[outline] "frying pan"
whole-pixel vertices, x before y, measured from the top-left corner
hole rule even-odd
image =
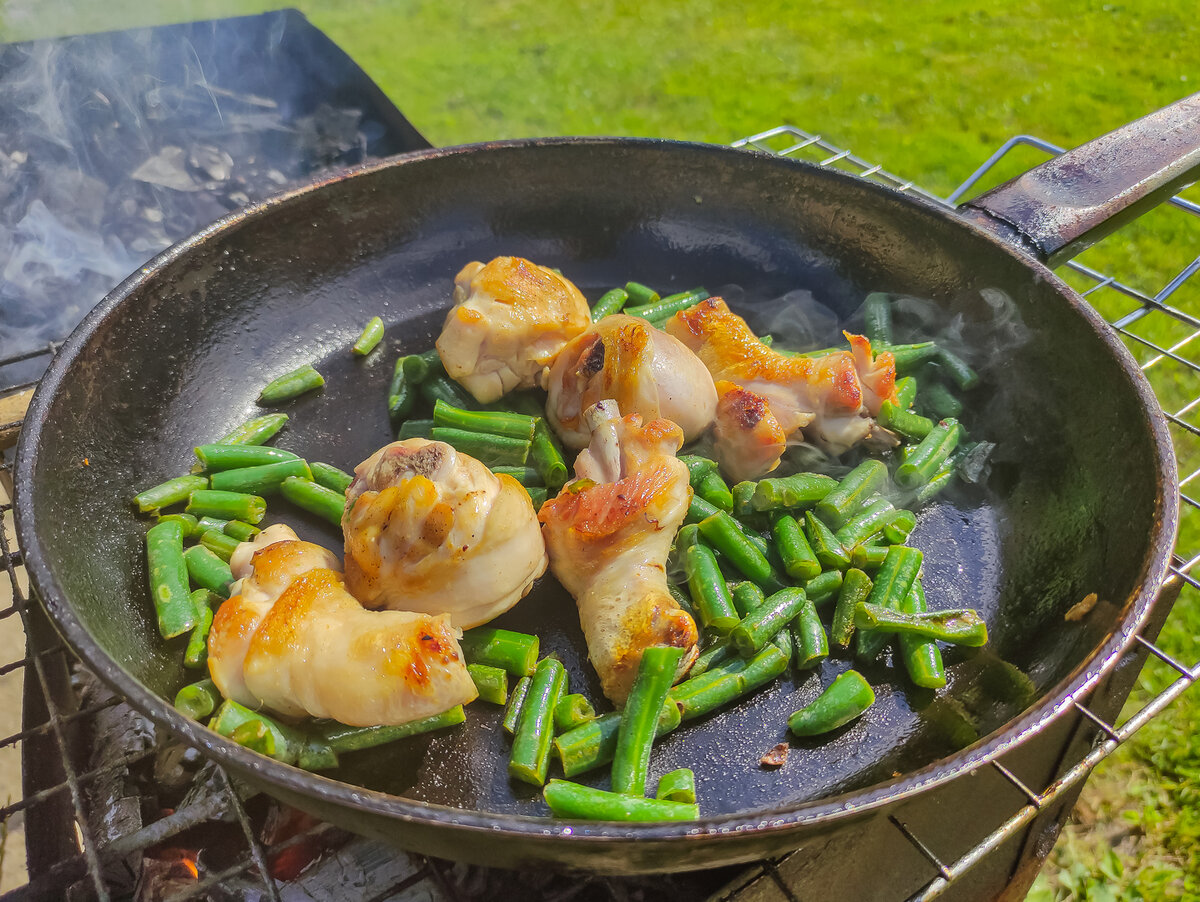
[[[154,259],[110,294],[73,333],[39,386],[21,437],[17,466],[17,526],[32,582],[55,624],[85,664],[145,713],[261,789],[333,822],[428,854],[509,867],[539,862],[612,873],[713,867],[788,850],[965,774],[1039,732],[1113,666],[1147,615],[1168,563],[1177,523],[1176,468],[1164,418],[1135,362],[1096,313],[1039,261],[1059,261],[1184,182],[1200,155],[1200,95],[1154,114],[998,189],[958,215],[847,175],[764,154],[658,140],[546,139],[423,151],[326,179],[226,218]],[[981,652],[947,653],[951,683],[937,695],[912,690],[883,663],[867,670],[879,702],[862,720],[823,740],[796,741],[787,767],[760,769],[758,756],[785,737],[786,718],[849,665],[835,658],[808,675],[786,677],[739,706],[678,730],[656,747],[651,778],[685,764],[695,769],[704,818],[693,824],[649,825],[564,822],[546,818],[537,791],[508,782],[498,709],[472,704],[466,726],[350,757],[330,777],[306,773],[258,756],[182,717],[167,701],[186,680],[179,646],[159,639],[145,587],[144,524],[129,507],[135,491],[188,469],[191,449],[255,414],[254,396],[267,379],[310,360],[327,376],[324,391],[292,402],[279,446],[348,468],[391,439],[383,400],[395,353],[431,347],[448,304],[451,278],[465,261],[515,253],[561,269],[590,296],[632,278],[664,288],[737,285],[737,308],[758,324],[786,293],[806,289],[845,322],[872,289],[931,300],[943,322],[955,322],[984,376],[966,419],[973,434],[999,443],[988,484],[948,494],[924,512],[912,541],[926,552],[925,583],[934,605],[978,607],[989,621],[992,643]],[[566,666],[574,689],[600,699],[571,600],[548,576],[498,624],[537,632]],[[362,323],[378,312],[389,326],[384,350],[360,363],[346,352]],[[271,509],[313,541],[335,542],[328,530],[276,504]],[[1063,614],[1092,591],[1102,600],[1087,617],[1068,623]]]

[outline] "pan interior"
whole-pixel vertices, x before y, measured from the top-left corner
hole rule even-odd
[[[438,331],[455,272],[468,261],[513,253],[561,269],[591,298],[632,278],[668,291],[700,285],[724,291],[757,326],[778,325],[779,310],[806,310],[802,290],[847,324],[867,292],[880,289],[933,300],[937,325],[954,324],[977,350],[984,381],[963,418],[974,437],[998,442],[988,485],[951,491],[923,513],[913,542],[925,552],[925,579],[932,607],[977,607],[988,620],[993,642],[981,652],[947,652],[952,685],[938,694],[915,690],[885,660],[864,672],[878,688],[878,703],[864,719],[825,740],[796,742],[787,767],[760,769],[758,757],[786,735],[786,718],[850,664],[838,657],[811,672],[786,678],[737,707],[681,729],[660,744],[651,778],[681,765],[693,768],[706,815],[776,808],[868,786],[929,764],[992,732],[1081,665],[1115,628],[1144,575],[1156,513],[1156,459],[1146,413],[1110,350],[1050,282],[955,223],[880,190],[775,159],[697,147],[585,142],[446,153],[357,175],[299,195],[223,228],[161,265],[107,314],[90,320],[39,429],[32,498],[37,547],[62,590],[46,592],[52,616],[79,624],[102,654],[165,700],[193,676],[181,669],[181,647],[159,640],[147,595],[142,543],[146,526],[128,503],[135,491],[189,470],[192,448],[260,412],[253,400],[265,381],[304,362],[314,361],[327,380],[324,390],[285,407],[291,419],[276,445],[348,469],[390,440],[384,397],[396,352],[428,349]],[[472,704],[466,726],[346,758],[338,779],[417,800],[488,812],[542,814],[538,792],[509,782],[498,708]],[[536,632],[568,668],[572,689],[601,700],[570,597],[548,576],[497,625]],[[366,319],[378,313],[388,325],[383,349],[360,362],[347,351]],[[334,546],[331,531],[276,501],[269,514],[294,525],[304,538]],[[1065,622],[1064,613],[1092,591],[1101,602],[1080,622]]]

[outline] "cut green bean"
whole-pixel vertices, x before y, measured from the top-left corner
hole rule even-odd
[[[211,591],[227,599],[233,579],[228,563],[202,545],[196,545],[187,549],[183,554],[189,579],[198,586]]]
[[[549,497],[549,490],[544,487],[533,486],[525,488],[529,495],[532,505],[535,511],[539,510]]]
[[[850,563],[848,555],[834,534],[824,522],[811,511],[805,511],[805,532],[814,553],[821,566],[830,569],[844,570]]]
[[[832,731],[845,725],[858,718],[873,705],[875,698],[874,692],[864,678],[856,670],[848,670],[840,675],[813,702],[791,715],[788,722],[790,731],[797,736],[810,736]]]
[[[217,490],[200,489],[192,492],[187,505],[187,512],[200,516],[210,516],[225,520],[238,520],[252,524],[260,523],[266,511],[266,502],[261,496]]]
[[[881,405],[877,420],[881,426],[899,434],[911,442],[918,442],[926,436],[935,427],[935,422],[928,418],[902,408],[890,401],[884,401]]]
[[[684,649],[672,646],[652,646],[644,650],[634,682],[624,706],[612,768],[612,787],[615,792],[642,797],[645,793],[651,749],[656,733],[658,717],[675,677]]]
[[[308,747],[320,744],[301,731],[278,722],[258,711],[254,711],[231,700],[224,700],[218,708],[207,726],[221,735],[232,738],[235,732],[245,724],[258,721],[265,725],[271,736],[272,749],[270,756],[284,763],[302,763],[307,766],[306,756],[314,754],[316,749],[309,751]]]
[[[724,512],[715,505],[703,499],[697,494],[693,494],[685,520],[688,523],[697,523],[706,518]]]
[[[907,376],[895,381],[895,392],[897,399],[896,405],[905,411],[911,408],[915,400],[918,389],[918,382],[916,378],[911,376]]]
[[[948,419],[939,423],[921,442],[912,453],[896,470],[895,479],[897,485],[903,488],[916,489],[928,482],[937,472],[956,447],[961,437],[961,429],[956,420]]]
[[[259,445],[215,444],[207,444],[194,447],[194,452],[198,461],[210,473],[227,470],[258,466],[299,459],[296,454],[277,448]]]
[[[546,658],[539,662],[533,676],[531,685],[522,706],[510,753],[508,772],[510,777],[539,787],[545,783],[551,744],[553,740],[553,711],[566,685],[566,673],[561,663],[553,658]]]
[[[213,490],[258,495],[264,495],[276,492],[283,481],[290,477],[312,480],[313,474],[307,462],[300,459],[294,459],[258,466],[227,470],[211,474],[210,482]]]
[[[525,676],[519,679],[510,694],[502,722],[502,729],[511,736],[515,732],[522,706],[532,681],[531,677]]]
[[[353,476],[339,468],[329,464],[320,462],[311,462],[309,466],[312,474],[312,480],[324,487],[340,494],[344,495],[353,480]]]
[[[668,319],[675,314],[692,307],[701,301],[711,296],[703,287],[662,297],[657,301],[635,307],[627,307],[624,312],[629,315],[643,318],[653,325],[659,327]]]
[[[773,575],[773,570],[765,555],[754,542],[749,539],[746,533],[730,514],[722,511],[701,521],[698,525],[701,534],[708,543],[718,550],[747,578],[760,583],[769,582]]]
[[[201,536],[206,532],[213,530],[222,533],[229,520],[216,518],[208,516],[203,516],[197,519],[196,528],[194,534],[196,536]]]
[[[221,702],[221,696],[215,685],[211,679],[203,679],[196,683],[187,685],[181,688],[176,695],[174,702],[175,708],[188,717],[195,720],[200,720],[211,715]]]
[[[182,529],[179,523],[169,521],[156,524],[147,532],[146,543],[150,593],[153,599],[160,634],[166,639],[174,638],[194,629],[199,620],[188,584],[188,570],[182,544]]]
[[[916,514],[907,510],[895,510],[891,515],[888,520],[884,522],[882,533],[885,540],[890,544],[903,544],[916,526]]]
[[[701,479],[706,475],[717,470],[718,466],[714,460],[697,455],[679,455],[678,459],[686,465],[689,471],[689,480],[694,490]]]
[[[600,297],[591,309],[591,318],[593,322],[597,322],[604,317],[621,311],[629,299],[629,293],[620,287],[610,290]]]
[[[839,528],[860,508],[868,498],[884,489],[887,478],[887,467],[883,462],[875,459],[866,459],[849,472],[817,505],[815,509],[821,519],[835,529]]]
[[[569,471],[560,442],[542,417],[537,419],[530,450],[534,466],[540,475],[543,483],[547,488],[556,491],[564,485],[569,475]]]
[[[745,618],[766,601],[766,597],[762,589],[752,581],[747,580],[739,583],[732,588],[731,595],[734,605],[740,617]]]
[[[480,700],[499,705],[503,705],[507,702],[508,687],[508,675],[506,671],[500,668],[484,664],[472,663],[467,666],[468,672],[476,687]]]
[[[686,592],[678,585],[674,582],[668,581],[668,588],[669,593],[678,606],[699,626],[699,620],[697,615]]]
[[[399,358],[398,363],[406,381],[414,387],[432,376],[438,376],[444,374],[444,368],[436,348],[417,354],[409,354]]]
[[[209,481],[207,477],[198,475],[188,475],[174,478],[139,493],[133,499],[139,510],[144,513],[152,512],[187,500],[193,492],[207,488]]]
[[[869,572],[874,572],[881,567],[886,557],[888,546],[882,545],[860,544],[851,551],[851,563],[853,567]]]
[[[814,604],[819,605],[836,598],[843,583],[843,573],[839,570],[829,570],[822,573],[805,583],[804,588],[808,597]]]
[[[914,684],[923,688],[934,689],[944,688],[947,681],[944,665],[940,650],[934,640],[909,634],[901,634],[899,638],[900,654],[910,678]],[[922,582],[917,579],[902,603],[900,610],[906,614],[922,614],[928,609]]]
[[[417,390],[414,384],[410,383],[403,370],[403,358],[397,360],[387,396],[387,407],[390,423],[395,424],[399,423],[409,417],[416,405],[417,395]]]
[[[421,395],[430,406],[441,400],[458,409],[471,410],[478,409],[480,405],[468,391],[444,374],[432,375],[419,384],[419,391]]]
[[[864,332],[873,345],[883,345],[890,344],[892,340],[892,314],[891,299],[888,294],[881,292],[873,292],[866,297],[863,304]]]
[[[198,529],[199,519],[193,515],[184,513],[163,514],[159,513],[157,516],[157,523],[174,522],[178,523],[181,529],[183,538],[188,538],[198,534],[201,531]]]
[[[539,636],[486,626],[482,626],[465,631],[459,643],[466,661],[500,668],[517,677],[532,676],[537,668],[540,644]]]
[[[943,384],[937,381],[931,381],[924,386],[919,394],[919,404],[922,410],[938,420],[957,417],[963,412],[963,406],[960,400]]]
[[[733,511],[734,501],[733,496],[727,484],[718,472],[712,471],[701,478],[695,488],[696,493],[702,498],[723,511],[728,512]]]
[[[276,753],[276,741],[275,736],[262,719],[256,718],[240,725],[232,731],[229,738],[238,744],[260,754],[270,757],[274,757]]]
[[[742,656],[749,657],[761,651],[779,631],[795,618],[808,599],[803,589],[793,587],[785,589],[770,596],[758,608],[747,615],[730,633],[730,637]]]
[[[290,476],[281,483],[280,491],[284,498],[299,507],[320,517],[340,529],[346,502],[345,496],[319,485],[312,481]]]
[[[734,647],[727,636],[709,644],[704,650],[700,652],[689,671],[689,677],[693,678],[701,675],[711,669],[718,667],[736,654]]]
[[[671,690],[670,696],[678,704],[682,719],[686,721],[703,716],[754,690],[782,674],[788,667],[791,658],[774,645],[768,644],[752,659],[737,658],[698,677],[680,684]]]
[[[694,609],[699,613],[702,624],[708,631],[717,635],[725,635],[739,623],[729,589],[722,574],[714,551],[703,544],[693,544],[684,552],[683,561]]]
[[[621,718],[620,712],[613,712],[596,718],[556,737],[554,741],[554,750],[566,776],[570,777],[611,763],[616,748]],[[680,708],[669,699],[661,708],[656,729],[656,737],[661,737],[677,729],[681,722]]]
[[[923,557],[919,550],[905,546],[895,545],[889,548],[883,564],[876,574],[867,602],[875,606],[898,610],[903,600],[910,590],[913,582],[919,575]],[[890,639],[890,634],[879,631],[865,632],[860,631],[856,640],[856,658],[866,662],[874,661]],[[857,627],[857,605],[855,609]]]
[[[291,400],[303,394],[323,386],[325,382],[320,373],[310,364],[305,364],[273,380],[263,388],[257,399],[258,405],[267,405],[281,403]]]
[[[222,531],[210,529],[200,535],[200,544],[226,562],[230,560],[233,552],[240,543],[237,539],[227,535]]]
[[[361,727],[354,727],[332,722],[323,727],[317,738],[336,753],[352,752],[387,744],[405,738],[460,724],[465,721],[465,713],[461,704],[441,713],[402,724]]]
[[[473,457],[486,465],[501,465],[520,466],[525,464],[529,456],[531,441],[504,436],[445,427],[435,425],[431,432],[431,439],[449,444],[459,451]]]
[[[896,511],[895,507],[885,498],[877,497],[851,517],[835,534],[835,538],[842,549],[851,549],[881,533],[886,525],[891,521]]]
[[[939,349],[935,343],[930,341],[905,345],[892,345],[876,350],[886,350],[893,354],[897,374],[904,375],[913,372],[926,362],[936,359],[939,354]]]
[[[662,800],[692,804],[697,802],[696,796],[694,772],[689,768],[679,768],[663,775],[660,779],[655,793],[655,797]]]
[[[624,289],[628,296],[628,300],[635,305],[645,305],[660,300],[660,296],[658,292],[651,288],[641,283],[631,281],[626,283]]]
[[[798,473],[791,476],[763,479],[758,482],[751,503],[756,511],[805,508],[823,501],[838,485],[837,481],[828,476],[810,473]]]
[[[793,618],[791,632],[795,641],[794,658],[795,666],[799,669],[808,669],[814,667],[829,656],[829,648],[828,637],[813,602],[806,598]]]
[[[873,587],[873,582],[861,569],[851,568],[846,572],[834,612],[829,635],[834,644],[841,648],[848,648],[854,634],[854,613],[858,604],[867,601]]]
[[[733,505],[732,513],[739,518],[745,518],[754,516],[757,512],[753,505],[753,500],[758,484],[754,481],[746,480],[736,484],[731,490]]]
[[[772,520],[772,533],[777,551],[788,576],[800,580],[809,580],[821,573],[822,567],[808,540],[796,519],[789,514],[777,513]]]
[[[489,469],[497,475],[508,475],[527,487],[537,487],[543,485],[542,475],[535,469],[527,466],[508,466],[498,465]]]
[[[554,709],[554,727],[556,735],[567,732],[595,719],[596,715],[593,705],[586,697],[578,693],[573,693],[560,698]]]
[[[794,639],[792,626],[781,630],[772,638],[771,643],[776,647],[790,660],[794,659],[797,644]]]
[[[969,391],[978,385],[980,377],[965,361],[945,348],[940,348],[935,359],[939,367],[949,375],[960,390]],[[956,405],[961,409],[961,404],[951,395]],[[959,414],[955,413],[946,415],[956,416]]]
[[[273,413],[254,418],[239,426],[217,440],[216,444],[227,445],[263,445],[278,433],[287,422],[290,417],[285,413]]]
[[[868,603],[860,603],[855,610],[855,625],[860,630],[891,634],[910,635],[947,643],[979,648],[988,642],[986,623],[977,612],[971,609],[960,609],[914,614],[905,614],[899,610]]]
[[[544,788],[543,797],[553,813],[558,817],[576,819],[647,822],[695,820],[699,817],[699,805],[656,799],[650,799],[597,789],[554,778]]]
[[[252,541],[254,537],[262,531],[259,528],[248,523],[238,520],[231,520],[226,522],[223,528],[224,533],[240,542],[245,542]]]
[[[377,346],[384,336],[384,324],[381,317],[375,316],[369,320],[351,349],[354,356],[366,356]]]
[[[433,425],[432,419],[414,419],[406,421],[400,425],[397,434],[397,439],[402,440],[413,438],[430,438],[432,433]]]
[[[449,404],[439,398],[434,403],[433,416],[434,426],[519,439],[525,441],[532,441],[537,419],[523,414],[504,411],[481,411],[460,409]]]

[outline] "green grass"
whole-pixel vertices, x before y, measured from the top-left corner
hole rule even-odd
[[[1200,39],[1193,3],[1178,2],[968,4],[947,0],[891,5],[862,0],[731,3],[654,0],[578,4],[556,0],[496,0],[492,2],[298,2],[298,6],[361,64],[434,144],[551,134],[651,135],[722,143],[785,122],[808,128],[939,193],[947,193],[1013,133],[1031,133],[1069,147],[1200,88],[1195,61]],[[1200,764],[1200,697],[1187,696],[1095,775],[1080,807],[1081,826],[1069,830],[1032,897],[1038,900],[1170,899],[1200,896],[1200,810],[1196,798]],[[258,11],[277,5],[263,2],[146,3],[142,0],[115,0],[78,9],[59,0],[0,3],[0,36],[6,40]],[[1152,294],[1197,251],[1197,226],[1176,212],[1163,210],[1085,254],[1085,260]],[[1163,637],[1164,646],[1190,663],[1200,657],[1200,609],[1193,594],[1184,596]],[[1173,363],[1150,370],[1161,399],[1172,410],[1200,393],[1200,382]],[[1187,332],[1157,315],[1136,328],[1150,340],[1171,344]],[[1184,437],[1178,449],[1185,474],[1200,466],[1200,442]],[[1182,309],[1200,312],[1200,278],[1171,298]],[[1110,317],[1130,308],[1115,292],[1101,291],[1091,298]],[[1189,516],[1180,543],[1189,555],[1200,552],[1200,526]],[[1007,175],[1038,161],[1041,155],[1023,150],[1007,162]],[[1141,698],[1163,683],[1158,668],[1142,677]],[[1183,351],[1196,360],[1200,348]]]

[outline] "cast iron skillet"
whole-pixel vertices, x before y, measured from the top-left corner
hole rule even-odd
[[[1029,223],[1036,256],[1061,258],[1080,246],[1114,206],[1098,207],[1089,221],[1064,215],[1064,205],[1012,212],[1022,184],[1001,189],[970,212],[979,224],[844,174],[762,154],[652,140],[552,139],[423,151],[296,190],[226,219],[162,254],[106,297],[69,339],[37,390],[21,439],[17,469],[18,530],[32,582],[64,637],[93,670],[144,712],[265,790],[324,818],[422,852],[492,865],[558,864],[612,873],[715,866],[775,853],[977,767],[1037,731],[1111,667],[1146,615],[1167,565],[1176,526],[1176,470],[1165,422],[1137,366],[1100,318],[1049,270],[992,232]],[[980,653],[949,655],[952,683],[940,696],[914,691],[881,664],[867,673],[880,688],[878,705],[862,720],[823,741],[794,742],[792,761],[778,772],[758,768],[758,756],[785,736],[785,718],[848,665],[839,659],[800,679],[784,679],[737,708],[678,730],[656,752],[652,777],[683,764],[696,769],[704,819],[691,825],[568,824],[546,818],[536,791],[508,783],[496,709],[473,704],[467,726],[347,759],[335,779],[302,772],[247,752],[179,715],[167,701],[185,680],[179,646],[159,640],[145,588],[142,521],[129,508],[134,491],[188,469],[191,449],[254,414],[257,389],[273,376],[314,359],[328,380],[324,391],[289,405],[290,423],[277,445],[349,468],[390,439],[383,397],[396,352],[430,347],[448,303],[451,278],[464,262],[515,253],[561,269],[590,296],[633,277],[664,288],[738,285],[737,307],[761,326],[775,298],[805,288],[847,322],[867,291],[884,290],[934,300],[944,323],[956,318],[985,378],[966,419],[973,434],[1000,442],[988,486],[950,494],[924,513],[914,540],[926,553],[926,585],[934,604],[979,607],[990,623],[993,643]],[[1175,141],[1127,185],[1103,180],[1130,174],[1129,163],[1094,143],[1029,183],[1064,187],[1064,174],[1086,156],[1089,169],[1069,174],[1132,210],[1182,182],[1178,157],[1195,164],[1197,97],[1127,128]],[[585,655],[572,600],[548,577],[500,623],[541,633],[545,650],[563,658],[575,689],[602,697]],[[389,325],[384,350],[359,363],[346,350],[364,321],[378,312]],[[272,508],[309,538],[334,544],[330,531],[279,504]],[[1103,600],[1081,623],[1064,623],[1064,612],[1092,591]]]

